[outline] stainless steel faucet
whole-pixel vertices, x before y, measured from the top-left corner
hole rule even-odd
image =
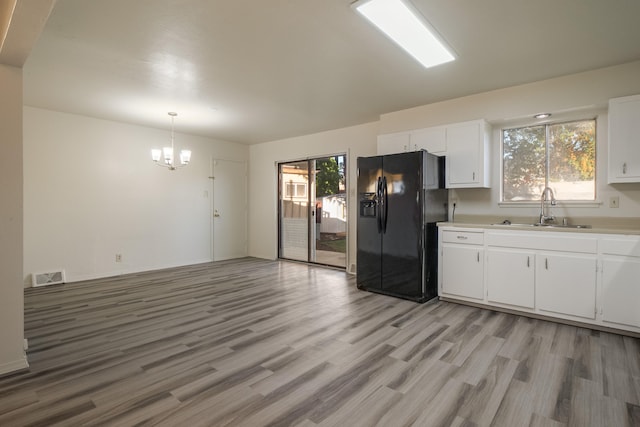
[[[541,198],[539,224],[545,224],[550,221],[552,221],[556,218],[550,214],[548,204],[545,213],[545,201],[549,201],[551,206],[555,206],[556,202],[553,191],[550,187],[545,187],[542,193]]]

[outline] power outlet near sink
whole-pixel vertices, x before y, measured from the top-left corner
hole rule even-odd
[[[619,208],[619,196],[611,196],[609,199],[609,207],[612,208]]]

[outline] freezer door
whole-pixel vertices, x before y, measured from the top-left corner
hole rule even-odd
[[[381,291],[381,254],[382,244],[381,237],[382,225],[380,211],[380,204],[382,181],[382,157],[368,157],[366,158],[358,158],[357,162],[358,170],[357,184],[358,198],[357,239],[357,286],[362,289],[377,291]]]
[[[423,224],[423,158],[427,153],[419,151],[385,156],[383,165],[384,169],[383,182],[385,190],[382,196],[383,208],[382,267],[382,292],[415,299],[421,298],[424,292],[423,275],[423,265],[424,255],[422,246],[424,237]]]

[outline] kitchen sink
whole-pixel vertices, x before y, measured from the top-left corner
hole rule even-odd
[[[569,225],[569,224],[565,225],[561,224],[544,224],[536,223],[532,225],[535,226],[543,227],[556,228],[568,228],[587,229],[592,227],[589,225],[583,225],[573,224]]]
[[[513,223],[508,220],[498,223],[490,224],[496,226],[524,227],[530,227],[553,228],[558,228],[581,229],[587,229],[591,228],[591,225],[566,224],[540,223]]]

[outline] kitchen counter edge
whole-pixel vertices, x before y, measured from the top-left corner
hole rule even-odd
[[[591,228],[574,228],[552,227],[545,227],[509,225],[499,225],[478,223],[456,222],[440,222],[436,224],[439,227],[475,228],[484,229],[510,231],[552,232],[590,234],[607,234],[630,235],[640,235],[640,229],[616,228],[597,227]]]

